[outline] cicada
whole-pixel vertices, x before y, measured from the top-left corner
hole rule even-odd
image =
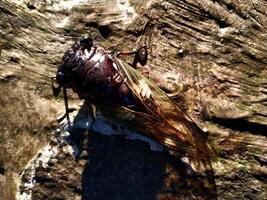
[[[103,115],[126,125],[131,129],[135,130],[156,141],[173,151],[181,155],[185,155],[193,159],[210,160],[215,154],[212,146],[209,142],[207,136],[186,113],[183,112],[176,103],[152,81],[135,68],[138,61],[141,65],[145,65],[147,60],[147,47],[143,46],[132,51],[126,52],[116,52],[108,51],[97,45],[93,44],[91,37],[82,37],[70,48],[65,53],[62,59],[62,62],[58,69],[56,77],[56,81],[59,87],[54,87],[54,92],[56,96],[59,92],[61,87],[63,87],[66,100],[66,89],[70,88],[89,104],[93,104]],[[124,55],[135,55],[134,63],[132,66],[119,58]],[[66,102],[66,112],[68,116],[68,107]]]

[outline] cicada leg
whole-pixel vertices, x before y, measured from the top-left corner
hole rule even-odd
[[[140,63],[143,67],[147,62],[148,57],[147,46],[145,45],[143,46],[142,46],[136,49],[131,50],[133,51],[128,51],[118,52],[117,51],[116,56],[122,56],[120,55],[125,56],[133,55],[135,56],[132,64],[132,67],[136,69],[137,67],[137,63]]]

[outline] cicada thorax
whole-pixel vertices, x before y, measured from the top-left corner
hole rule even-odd
[[[116,65],[113,61],[112,56],[101,47],[97,46],[93,46],[90,50],[86,49],[81,49],[79,48],[68,50],[65,54],[63,58],[63,66],[68,70],[70,74],[68,80],[67,86],[73,89],[74,92],[78,94],[81,99],[91,100],[92,102],[97,101],[103,101],[108,102],[112,104],[125,105],[123,106],[135,105],[135,101],[132,94],[130,89],[126,85],[124,76],[120,74],[118,69]]]

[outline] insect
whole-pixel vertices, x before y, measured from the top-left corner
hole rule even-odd
[[[89,37],[84,37],[75,43],[71,48],[67,50],[63,57],[62,62],[58,69],[55,80],[59,87],[53,86],[53,92],[56,97],[63,88],[66,111],[66,116],[70,125],[67,93],[67,89],[70,88],[79,95],[80,99],[85,99],[88,105],[94,104],[100,110],[102,114],[117,121],[125,124],[130,128],[144,134],[181,155],[186,155],[195,160],[203,160],[208,162],[201,162],[206,167],[211,166],[209,162],[210,158],[214,155],[212,146],[209,143],[206,136],[196,124],[151,80],[135,69],[137,62],[145,66],[147,59],[147,49],[145,45],[135,50],[128,52],[115,52],[107,51],[101,47],[93,44],[93,40]],[[134,55],[135,57],[132,67],[121,59],[119,58],[125,55]],[[211,184],[215,185],[212,177]],[[91,116],[94,118],[94,111]]]
[[[56,80],[58,87],[54,86],[53,89],[55,95],[59,94],[61,88],[63,87],[66,111],[66,116],[69,122],[68,111],[67,88],[71,88],[78,95],[80,99],[85,99],[88,105],[94,105],[100,110],[103,115],[125,124],[130,128],[142,133],[172,150],[180,154],[184,154],[193,159],[202,159],[207,160],[214,156],[214,151],[205,134],[194,122],[190,117],[186,114],[151,80],[146,77],[136,69],[136,64],[145,65],[148,57],[147,52],[147,46],[142,46],[135,50],[127,52],[117,52],[107,51],[103,48],[97,45],[93,44],[91,37],[82,37],[70,48],[65,53],[56,75]],[[124,55],[134,55],[135,57],[132,67],[119,57]],[[93,121],[95,119],[94,112],[92,112]]]

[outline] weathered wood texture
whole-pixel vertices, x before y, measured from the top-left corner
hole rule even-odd
[[[184,91],[194,88],[196,90],[193,100],[194,104],[198,103],[195,100],[199,101],[203,114],[210,118],[239,119],[264,125],[267,124],[266,111],[267,113],[266,75],[267,51],[266,22],[267,6],[265,1],[226,1],[221,0],[215,1],[183,1],[172,0],[168,1],[156,2],[150,6],[150,11],[147,18],[152,21],[152,40],[154,53],[150,63],[168,75],[170,74],[179,78],[178,83],[183,84]],[[144,18],[138,19],[136,25],[140,26],[139,20],[144,20]],[[190,81],[186,82],[189,76]],[[134,26],[134,30],[138,28]]]
[[[0,184],[5,186],[0,188],[0,192],[6,200],[14,194],[14,181],[27,162],[41,145],[35,134],[40,133],[47,135],[51,128],[50,123],[56,112],[63,109],[63,105],[51,98],[50,84],[49,79],[22,68],[23,66],[49,76],[53,75],[64,51],[81,35],[90,32],[97,42],[104,46],[118,50],[128,50],[141,43],[149,44],[149,62],[147,66],[151,76],[166,92],[174,94],[178,104],[204,128],[208,131],[219,152],[218,161],[214,163],[214,168],[219,199],[265,199],[266,195],[267,161],[267,41],[267,2],[263,0],[170,0],[161,1],[153,0],[145,2],[137,0],[130,0],[131,5],[135,8],[135,12],[130,9],[124,1],[83,1],[78,6],[64,1],[12,1],[0,0],[0,76],[1,98],[0,147],[6,153],[0,156]],[[54,195],[59,191],[71,191],[72,184],[82,184],[80,179],[74,171],[71,184],[61,181],[62,173],[73,173],[71,168],[62,169],[65,161],[58,159],[60,171],[52,167],[38,171],[38,175],[45,178],[48,172],[55,173],[53,179],[62,184],[61,188],[48,187]],[[163,185],[166,189],[163,197],[158,194],[158,198],[180,199],[178,178],[167,162],[165,170],[166,181]],[[47,182],[40,181],[36,191],[36,199],[48,199],[42,190]],[[27,151],[23,149],[30,141],[37,146],[29,145]],[[143,143],[135,142],[138,147],[146,149]],[[12,108],[11,101],[18,101]],[[75,160],[71,160],[71,165],[76,166]],[[99,143],[105,143],[107,139],[103,138]],[[18,155],[14,154],[14,149],[18,149]],[[146,155],[152,155],[151,160],[155,160],[151,152]],[[107,174],[108,169],[100,168]],[[36,121],[46,121],[44,125]],[[118,142],[122,145],[126,146],[125,142]],[[139,164],[146,162],[142,158]],[[165,162],[162,155],[158,157]],[[80,165],[79,172],[84,169]],[[18,110],[16,106],[23,106]],[[132,149],[128,149],[131,156]],[[105,165],[107,160],[102,160]],[[75,102],[75,96],[71,99]]]

